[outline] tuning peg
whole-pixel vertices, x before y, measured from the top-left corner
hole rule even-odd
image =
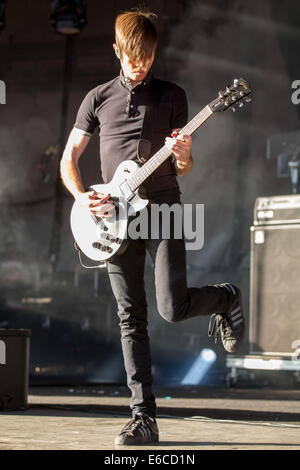
[[[231,91],[230,87],[228,86],[226,86],[226,95],[229,95]]]
[[[250,97],[248,97],[246,98],[245,99],[246,102],[251,102],[252,100],[252,98]]]
[[[220,89],[218,93],[220,98],[223,98],[224,96],[224,92],[221,90]]]
[[[243,102],[239,102],[238,105],[240,108],[244,106],[244,103]]]
[[[233,87],[236,88],[239,86],[239,79],[234,79],[233,83]]]
[[[229,108],[234,112],[236,111],[235,107],[233,106]]]

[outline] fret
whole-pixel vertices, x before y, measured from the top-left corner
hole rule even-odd
[[[127,181],[129,184],[131,189],[134,190],[132,189],[133,187],[138,188],[140,184],[139,185],[139,181],[135,174],[132,174],[130,178],[129,177]]]
[[[168,158],[172,155],[172,151],[165,146],[164,146],[154,155],[141,167],[132,175],[127,179],[127,183],[128,183],[132,191],[135,191],[156,169]],[[208,104],[204,109],[199,112],[189,123],[180,130],[180,133],[190,135],[208,119],[213,113],[213,112]]]
[[[208,104],[204,109],[197,114],[180,132],[184,134],[191,134],[210,117],[213,113],[210,108]]]

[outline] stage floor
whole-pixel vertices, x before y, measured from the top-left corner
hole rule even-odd
[[[240,389],[218,389],[194,387],[155,389],[157,398],[160,439],[159,444],[134,447],[114,447],[114,438],[130,418],[129,407],[129,394],[126,387],[95,385],[96,386],[32,387],[29,391],[29,409],[22,411],[0,411],[1,430],[0,443],[0,450],[124,450],[129,451],[137,449],[161,451],[171,455],[173,450],[179,451],[184,450],[191,454],[195,451],[204,450],[262,450],[272,449],[283,450],[300,449],[300,390]]]

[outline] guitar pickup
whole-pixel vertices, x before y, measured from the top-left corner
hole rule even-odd
[[[120,244],[121,242],[120,238],[112,236],[111,234],[102,232],[100,235],[101,238],[109,241],[113,243],[117,243]]]
[[[135,194],[131,189],[127,181],[125,180],[119,187],[124,197],[127,201],[130,201],[135,195]]]

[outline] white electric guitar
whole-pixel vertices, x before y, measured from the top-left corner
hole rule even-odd
[[[75,201],[71,212],[71,226],[76,248],[92,260],[105,262],[114,256],[121,254],[126,248],[128,219],[146,207],[149,201],[139,196],[138,189],[145,180],[167,159],[171,156],[172,152],[164,146],[156,153],[142,166],[131,160],[126,160],[119,165],[111,182],[107,184],[94,185],[90,189],[102,194],[110,194],[116,206],[110,217],[102,217],[95,215]],[[213,113],[230,109],[235,110],[235,104],[241,107],[245,101],[250,101],[251,90],[246,80],[241,78],[236,80],[223,91],[219,91],[218,97],[201,110],[185,127],[180,130],[180,134],[190,135],[206,121]]]

